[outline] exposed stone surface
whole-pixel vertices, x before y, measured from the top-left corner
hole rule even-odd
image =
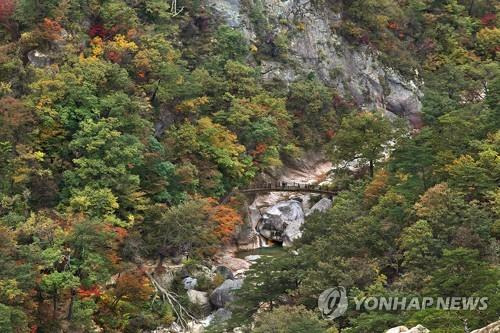
[[[240,227],[237,238],[238,250],[251,250],[259,248],[273,246],[272,238],[266,238],[262,236],[258,229],[263,215],[269,208],[281,202],[293,199],[301,204],[304,213],[309,211],[311,207],[311,199],[316,194],[302,193],[272,192],[268,194],[259,194],[251,204],[247,208],[247,215],[244,224]],[[325,180],[328,173],[332,167],[332,163],[329,161],[320,153],[312,151],[308,151],[299,158],[286,160],[284,166],[269,171],[268,173],[259,175],[256,182],[266,183],[267,182],[284,182],[306,184],[316,184]]]
[[[28,52],[27,56],[30,63],[34,66],[40,68],[48,66],[51,64],[51,60],[49,55],[41,52],[37,50],[33,50],[29,52]]]
[[[210,304],[207,292],[200,291],[191,289],[187,291],[187,295],[190,302],[194,304],[196,304],[202,307],[203,308],[208,309],[210,308]]]
[[[227,279],[234,279],[234,276],[232,272],[228,267],[224,266],[220,265],[222,266],[217,266],[215,270],[215,273],[220,275],[221,276],[226,280]]]
[[[261,257],[261,255],[249,255],[244,258],[245,260],[250,262],[254,262],[260,259]]]
[[[408,329],[408,333],[428,333],[431,331],[420,324],[414,327],[409,330]]]
[[[188,277],[187,277],[183,279],[184,288],[187,290],[189,290],[193,289],[197,286],[198,282],[196,278]]]
[[[327,198],[323,198],[315,204],[308,212],[306,215],[309,215],[313,213],[314,212],[324,212],[328,210],[328,209],[332,207],[332,200],[331,200]]]
[[[213,313],[214,318],[217,322],[221,322],[229,320],[232,316],[232,312],[229,310],[222,308],[219,309]]]
[[[151,274],[162,287],[166,289],[170,289],[175,278],[177,274],[179,274],[183,269],[183,265],[171,265],[165,264],[160,268],[155,264],[150,264],[144,266],[147,271]]]
[[[475,330],[470,333],[500,333],[500,320],[480,329]]]
[[[277,35],[287,36],[288,49],[273,52],[271,60],[263,61],[261,65],[265,79],[282,81],[287,84],[312,72],[327,85],[334,87],[345,96],[352,96],[359,106],[367,108],[379,108],[407,118],[416,128],[421,125],[420,114],[421,106],[420,99],[421,93],[415,83],[404,78],[393,70],[383,65],[378,61],[376,52],[368,47],[353,46],[335,32],[342,20],[341,14],[328,10],[326,6],[321,6],[321,10],[316,8],[313,1],[307,0],[262,0],[263,14],[270,28],[266,31],[268,35],[266,43],[272,46]],[[257,40],[257,31],[263,27],[253,25],[240,0],[208,0],[210,6],[218,15],[223,17],[228,25],[241,29],[245,36],[253,43]],[[300,23],[300,30],[296,27]]]
[[[227,25],[231,27],[237,27],[241,26],[242,22],[242,18],[240,13],[241,7],[240,0],[226,0],[222,1],[216,0],[206,0],[209,5],[218,16],[223,18]]]
[[[409,329],[405,326],[397,326],[399,327],[395,327],[390,329],[385,332],[386,333],[396,333],[407,332],[408,330]]]
[[[187,323],[187,330],[183,329],[180,325],[174,322],[169,328],[164,330],[158,329],[152,332],[155,333],[201,333],[205,330],[202,324],[191,321]]]
[[[218,308],[222,308],[226,306],[226,305],[234,300],[234,296],[233,294],[234,290],[240,289],[243,283],[243,280],[225,280],[221,285],[214,290],[210,296],[210,301],[214,306]]]
[[[430,332],[428,329],[421,325],[418,325],[414,327],[410,329],[409,329],[405,326],[400,326],[392,328],[386,331],[385,333],[404,333],[402,332],[409,333],[428,333]]]
[[[260,234],[267,238],[283,243],[284,246],[290,246],[295,239],[300,238],[301,234],[300,228],[304,222],[304,213],[300,202],[295,200],[289,200],[287,201],[280,202],[266,210],[257,228]]]
[[[250,263],[242,259],[233,257],[229,255],[225,255],[217,259],[217,261],[220,266],[224,266],[228,268],[234,274],[238,272],[248,270],[249,266],[250,268]]]

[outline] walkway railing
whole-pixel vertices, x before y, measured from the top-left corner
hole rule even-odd
[[[324,194],[331,195],[335,195],[338,191],[327,186],[314,184],[305,184],[286,182],[280,182],[276,183],[272,183],[256,184],[250,187],[241,189],[238,191],[244,193],[265,192],[302,192]]]

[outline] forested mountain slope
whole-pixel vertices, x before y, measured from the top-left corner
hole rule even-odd
[[[476,329],[499,318],[500,308],[499,286],[500,191],[500,128],[499,3],[491,0],[336,0],[230,0],[0,0],[0,332],[142,332],[179,321],[179,313],[155,294],[147,264],[160,265],[183,254],[186,270],[209,261],[218,250],[233,241],[234,232],[246,217],[241,196],[221,205],[218,200],[235,188],[248,186],[255,178],[308,151],[321,151],[336,164],[354,160],[365,166],[355,173],[337,169],[332,186],[342,190],[329,211],[308,216],[302,239],[293,245],[299,255],[281,256],[254,264],[224,327],[248,326],[260,306],[267,310],[258,315],[254,331],[270,332],[267,323],[288,321],[290,312],[297,322],[292,332],[380,332],[393,325],[422,323],[434,332],[464,332],[464,324]],[[393,313],[350,311],[348,316],[334,321],[322,321],[314,311],[320,291],[334,285],[344,285],[356,295],[392,295],[487,296],[490,300],[487,311],[420,311]],[[202,282],[205,290],[212,290],[222,283],[219,277]],[[194,315],[201,311],[181,295],[178,300]],[[386,159],[387,142],[392,142],[392,153]]]

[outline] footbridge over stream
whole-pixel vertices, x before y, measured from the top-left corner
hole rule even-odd
[[[289,182],[274,182],[272,183],[266,183],[254,184],[248,187],[233,190],[221,200],[221,204],[225,202],[232,196],[238,193],[243,193],[247,194],[256,193],[283,192],[288,192],[311,193],[320,194],[330,196],[336,195],[339,191],[330,187],[324,185],[312,184],[305,184]]]

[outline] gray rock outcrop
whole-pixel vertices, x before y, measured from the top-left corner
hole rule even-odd
[[[265,44],[273,46],[274,51],[269,59],[261,62],[262,71],[266,80],[277,80],[288,84],[299,78],[312,73],[321,80],[345,96],[351,96],[358,105],[365,108],[378,108],[406,118],[416,127],[420,127],[421,93],[417,85],[411,79],[407,79],[379,61],[376,51],[366,46],[353,46],[336,32],[342,24],[342,15],[326,5],[317,8],[311,0],[258,0],[258,5],[255,0],[248,3],[257,11],[261,3],[261,15],[266,24],[255,24],[250,17],[248,8],[244,8],[242,0],[207,0],[214,12],[225,20],[228,25],[240,29],[252,44],[259,44],[259,31],[263,25],[267,27]],[[281,49],[273,44],[278,36],[286,38],[285,49]]]
[[[215,273],[218,274],[224,278],[224,280],[230,279],[234,279],[234,276],[232,272],[228,267],[224,266],[217,266],[215,269]]]
[[[430,331],[426,328],[420,324],[416,326],[410,329],[409,329],[405,326],[400,326],[392,328],[386,331],[385,333],[429,333]]]
[[[283,201],[267,209],[264,213],[257,227],[259,233],[266,238],[283,243],[283,246],[290,246],[294,240],[301,237],[301,227],[304,222],[304,213],[300,202],[295,200],[286,200],[288,201]]]
[[[29,52],[28,52],[27,56],[29,61],[32,65],[36,67],[41,68],[48,66],[51,64],[51,59],[49,55],[37,50],[33,50]]]
[[[214,290],[210,296],[210,301],[214,306],[218,308],[222,308],[226,306],[226,305],[234,300],[234,291],[241,288],[242,284],[243,284],[243,280],[225,280],[221,285]]]
[[[214,319],[217,322],[223,322],[228,320],[231,319],[232,316],[232,312],[229,310],[222,308],[219,309],[213,313]]]
[[[475,330],[470,333],[500,333],[500,320],[480,329]]]
[[[320,200],[315,204],[311,208],[306,215],[307,216],[315,212],[324,212],[331,208],[332,206],[332,200],[331,200],[327,198],[323,198]]]
[[[210,303],[209,299],[208,294],[207,292],[200,291],[191,289],[187,291],[187,295],[190,302],[194,304],[198,305],[204,309],[210,309]]]
[[[183,279],[183,284],[185,289],[188,290],[194,289],[197,286],[198,282],[196,278],[188,277],[187,277]]]
[[[428,333],[431,331],[420,324],[412,328],[407,332],[409,333]]]

